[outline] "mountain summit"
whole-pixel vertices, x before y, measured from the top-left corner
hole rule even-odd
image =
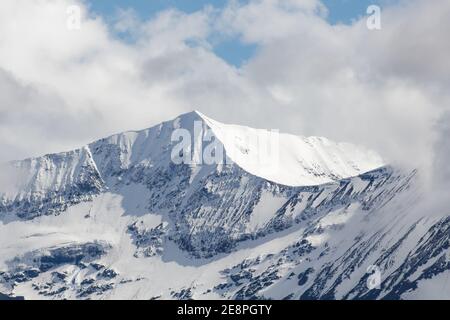
[[[140,131],[130,131],[118,134],[96,141],[77,150],[11,162],[3,171],[9,175],[8,188],[0,189],[0,199],[4,206],[12,200],[36,198],[70,189],[75,193],[79,193],[78,188],[100,190],[112,179],[116,179],[121,172],[135,168],[156,168],[166,167],[174,163],[173,152],[184,132],[188,136],[185,142],[191,165],[204,164],[203,157],[213,143],[216,150],[221,149],[220,161],[212,162],[221,171],[224,163],[236,165],[247,173],[275,183],[287,186],[303,186],[323,184],[358,175],[385,165],[377,153],[346,143],[336,143],[322,137],[302,137],[278,132],[235,125],[224,124],[211,119],[197,111],[192,111],[174,119]],[[192,173],[200,171],[200,167]]]
[[[305,137],[273,131],[220,123],[207,117],[196,110],[194,113],[198,115],[212,131],[217,139],[223,143],[225,149],[235,163],[246,171],[256,176],[281,184],[292,186],[316,185],[354,176],[370,171],[385,165],[381,158],[374,152],[348,143],[336,143],[323,137]],[[276,154],[268,155],[273,157],[272,161],[279,161],[273,166],[269,166],[260,158],[268,146],[272,146],[274,150],[268,150]]]

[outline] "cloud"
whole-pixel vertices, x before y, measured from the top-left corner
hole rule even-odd
[[[444,18],[450,9],[448,1],[439,1],[431,7],[427,1],[412,1],[385,8],[382,14],[382,30],[372,31],[367,29],[365,17],[350,26],[328,24],[321,15],[310,13],[319,11],[320,6],[313,10],[284,10],[280,4],[284,1],[255,1],[233,9],[233,13],[226,13],[226,19],[232,21],[244,40],[260,45],[259,53],[242,70],[245,78],[257,88],[261,96],[268,95],[267,103],[277,107],[278,113],[269,107],[262,107],[258,113],[273,122],[272,114],[279,116],[278,126],[300,134],[324,135],[335,139],[365,144],[381,152],[388,161],[413,166],[430,166],[433,142],[436,137],[435,124],[443,110],[449,106],[448,76],[449,72],[449,61],[445,56],[449,49],[446,32],[450,26],[450,20]]]
[[[365,145],[379,151],[388,161],[411,166],[432,166],[435,162],[433,149],[442,133],[436,124],[448,122],[448,117],[443,117],[450,101],[448,88],[450,69],[447,53],[450,45],[448,41],[450,2],[437,0],[431,5],[426,0],[415,0],[384,8],[382,12],[382,30],[373,31],[367,30],[365,18],[348,25],[331,25],[325,20],[326,8],[317,0],[275,0],[231,1],[223,10],[211,7],[189,14],[172,9],[161,12],[150,20],[142,21],[131,11],[120,11],[112,24],[89,12],[83,2],[72,0],[51,1],[7,0],[0,3],[0,129],[1,161],[69,149],[115,132],[146,127],[195,108],[217,120],[258,127],[273,128],[297,134],[326,136],[337,141],[346,141]],[[214,53],[213,46],[218,38],[233,38],[258,47],[256,55],[240,68],[230,65]],[[82,13],[81,30],[68,30],[66,9],[72,5],[79,5]],[[120,38],[117,33],[127,33],[131,39]]]
[[[434,148],[434,162],[433,164],[435,169],[433,179],[436,182],[441,185],[445,185],[447,191],[450,190],[450,138],[450,113],[448,110],[441,118],[439,122],[436,127],[438,133]]]
[[[223,10],[218,24],[223,28],[222,32],[235,33],[240,34],[243,41],[253,43],[270,43],[281,38],[288,38],[301,32],[301,28],[305,26],[313,27],[318,22],[326,23],[323,19],[327,12],[326,8],[320,1],[312,0],[263,0],[259,1],[250,1],[243,4],[238,1],[231,1],[229,5]]]
[[[49,144],[53,144],[50,127],[63,136],[60,137],[71,140],[70,126],[65,126],[61,127],[62,121],[66,118],[64,102],[59,97],[37,89],[30,85],[25,85],[21,83],[9,73],[0,68],[0,145],[2,151],[0,155],[0,163],[8,159],[8,155],[13,154],[17,154],[23,156],[27,156],[26,152],[40,152],[41,145],[35,145],[36,140],[32,137],[41,137],[43,140],[48,139]]]
[[[8,144],[21,149],[14,152],[11,148],[1,157],[10,159],[54,151],[66,144],[65,149],[75,147],[112,132],[147,126],[154,121],[160,121],[179,112],[170,97],[164,97],[165,86],[143,82],[142,63],[139,48],[130,46],[112,37],[105,23],[99,17],[91,17],[84,9],[80,30],[69,30],[66,25],[68,16],[66,10],[72,5],[76,4],[83,8],[82,4],[74,1],[22,1],[3,1],[0,5],[0,28],[2,36],[0,40],[0,68],[2,72],[2,117],[9,120],[3,122],[1,130],[9,130]]]

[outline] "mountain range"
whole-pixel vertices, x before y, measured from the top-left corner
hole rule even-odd
[[[450,298],[449,270],[450,266],[450,217],[443,212],[427,212],[417,209],[423,195],[422,178],[418,170],[406,170],[388,165],[375,152],[347,143],[337,143],[322,137],[305,137],[229,124],[223,124],[194,111],[147,129],[116,134],[71,151],[5,163],[0,168],[0,293],[10,297],[19,296],[30,299],[405,299]]]

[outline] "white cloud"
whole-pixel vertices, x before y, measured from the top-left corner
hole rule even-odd
[[[294,34],[298,34],[304,26],[308,26],[312,27],[319,21],[325,24],[322,18],[317,20],[318,16],[323,17],[326,13],[326,9],[318,0],[262,0],[258,1],[253,1],[243,4],[238,1],[231,1],[229,6],[225,8],[219,21],[220,26],[227,32],[240,34],[243,40],[247,42],[269,43],[281,38],[285,39]]]
[[[258,55],[243,68],[244,76],[261,91],[266,90],[275,97],[275,101],[268,100],[283,111],[279,125],[297,133],[325,135],[334,139],[352,141],[368,145],[380,151],[391,161],[406,162],[414,166],[431,164],[430,156],[435,135],[434,125],[440,114],[448,106],[449,98],[448,83],[449,61],[444,55],[450,50],[446,32],[450,27],[450,20],[445,19],[450,9],[449,1],[438,1],[431,6],[427,1],[413,1],[385,9],[382,15],[382,31],[367,30],[365,18],[349,26],[328,24],[319,16],[307,11],[283,11],[271,1],[256,1],[235,11],[236,21],[244,40],[258,43],[261,47]],[[289,108],[282,108],[286,101],[273,95],[273,88],[277,88],[276,92],[283,92],[283,97],[289,97]]]
[[[224,11],[209,8],[190,14],[172,10],[162,12],[150,21],[140,21],[132,11],[120,12],[113,26],[108,26],[100,17],[92,16],[81,2],[73,0],[4,0],[0,4],[0,146],[3,151],[0,160],[18,158],[75,147],[114,132],[130,129],[143,128],[195,108],[218,120],[268,128],[276,128],[298,134],[327,136],[332,139],[363,144],[379,151],[390,160],[415,165],[432,163],[432,148],[441,131],[436,129],[436,122],[449,104],[449,45],[448,39],[450,3],[444,0],[436,0],[432,5],[426,0],[409,1],[397,7],[385,8],[382,13],[382,30],[368,31],[364,18],[350,26],[328,24],[324,18],[327,9],[317,0],[256,0],[243,3],[233,1]],[[213,53],[210,38],[217,35],[235,37],[258,46],[257,54],[241,68],[231,66]],[[67,7],[74,4],[79,5],[83,13],[80,31],[67,30]],[[113,35],[117,31],[131,33],[134,41],[124,42]]]
[[[29,155],[38,154],[44,152],[57,151],[53,146],[67,143],[66,149],[85,143],[94,138],[115,131],[147,126],[150,122],[162,120],[179,112],[170,97],[164,97],[165,87],[157,84],[149,84],[142,80],[143,76],[140,49],[125,44],[111,37],[105,24],[98,18],[91,18],[84,13],[80,31],[66,28],[66,8],[77,2],[69,1],[2,1],[0,13],[0,69],[9,74],[9,82],[14,81],[16,87],[22,87],[22,94],[5,89],[1,100],[9,101],[1,106],[4,117],[17,117],[16,126],[8,122],[11,131],[17,132],[16,141],[22,150],[18,154],[2,155],[2,158],[13,158],[24,155],[29,151]],[[14,137],[10,135],[0,137],[2,146],[8,138],[13,145]],[[77,138],[73,133],[73,139],[67,139],[67,131],[77,130]],[[24,102],[30,89],[35,96]],[[26,123],[27,127],[26,132],[21,131]],[[40,151],[36,150],[35,145],[42,147]],[[46,120],[40,122],[36,116]],[[83,121],[76,120],[84,117]]]

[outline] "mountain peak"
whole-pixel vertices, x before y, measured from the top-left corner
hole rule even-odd
[[[215,148],[222,148],[222,158],[216,165],[233,163],[252,175],[286,186],[306,186],[322,184],[358,175],[385,165],[383,161],[375,152],[347,143],[336,143],[325,138],[296,136],[291,134],[281,133],[275,130],[256,129],[239,125],[221,123],[206,116],[199,111],[195,110],[182,114],[172,120],[164,122],[147,129],[116,134],[89,144],[86,148],[64,153],[37,158],[30,162],[23,162],[23,166],[35,170],[48,166],[47,161],[52,163],[58,159],[55,168],[65,161],[70,162],[69,166],[74,168],[88,161],[92,162],[92,166],[101,170],[119,171],[141,163],[147,163],[153,166],[169,165],[172,160],[172,151],[180,142],[180,136],[175,130],[180,129],[187,130],[179,133],[190,136],[189,153],[196,153],[196,159],[210,149],[211,143],[215,143]],[[67,179],[75,178],[68,175]],[[50,184],[50,179],[46,184]]]
[[[175,119],[184,119],[189,120],[187,119],[194,120],[198,120],[209,119],[209,118],[199,111],[194,109],[188,112],[183,113],[177,116]]]
[[[201,137],[195,137],[194,140],[203,139],[211,142],[211,135],[219,141],[227,158],[249,173],[280,184],[291,186],[317,185],[357,175],[380,167],[385,165],[381,157],[374,152],[365,148],[347,143],[337,143],[323,137],[306,137],[283,133],[276,130],[257,129],[239,125],[221,123],[206,116],[200,112],[196,110],[183,114],[169,122],[174,129],[180,128],[186,129],[195,136],[201,133]],[[194,131],[195,121],[201,121],[201,132]]]

